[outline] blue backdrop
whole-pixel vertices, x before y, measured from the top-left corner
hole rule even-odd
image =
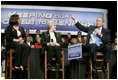
[[[8,8],[1,8],[1,29],[5,29],[8,25],[9,19],[10,16],[16,13],[20,15],[21,21],[21,22],[20,26],[24,27],[24,29],[36,30],[39,29],[43,31],[43,30],[47,30],[46,26],[46,22],[50,20],[54,20],[56,24],[57,27],[56,28],[57,31],[63,31],[61,32],[68,31],[78,31],[78,30],[75,26],[73,21],[69,18],[69,14],[71,13],[76,17],[78,21],[87,27],[91,25],[96,25],[95,23],[97,18],[99,17],[103,17],[103,13],[101,12],[82,11],[62,10],[55,10],[43,9],[45,10],[41,9],[24,9]]]

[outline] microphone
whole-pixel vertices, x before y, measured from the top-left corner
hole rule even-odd
[[[53,39],[51,39],[51,42],[53,42]]]

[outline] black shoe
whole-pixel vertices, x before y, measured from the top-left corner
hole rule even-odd
[[[56,71],[60,71],[60,65],[58,64],[56,64]]]
[[[49,62],[47,65],[47,69],[50,70],[52,70],[51,65]]]

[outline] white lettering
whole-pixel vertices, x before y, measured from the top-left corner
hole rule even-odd
[[[34,25],[34,20],[23,20],[22,19],[21,24],[25,24]]]
[[[9,19],[4,19],[0,22],[2,22],[2,24],[9,24]]]

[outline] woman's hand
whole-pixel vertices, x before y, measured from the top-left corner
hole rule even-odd
[[[22,40],[18,43],[23,44],[24,42],[24,40]]]
[[[19,42],[19,39],[13,39],[13,42]]]
[[[54,42],[51,42],[46,44],[49,46],[54,46],[55,45]]]
[[[19,42],[22,42],[23,38],[21,37],[19,37],[18,41],[19,39]]]
[[[56,46],[60,46],[60,44],[56,43],[55,44]]]

